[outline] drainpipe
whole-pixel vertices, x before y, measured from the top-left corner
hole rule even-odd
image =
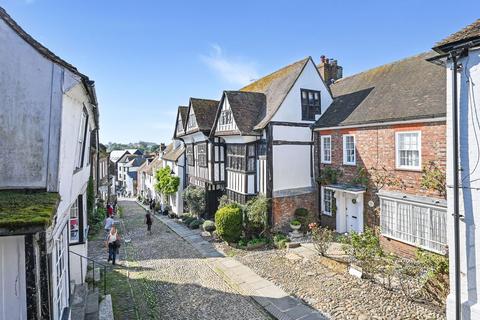
[[[454,258],[455,272],[455,312],[457,320],[461,320],[461,294],[460,271],[460,236],[459,225],[460,221],[459,206],[459,180],[458,175],[459,167],[458,154],[459,150],[458,139],[458,123],[457,80],[457,58],[458,52],[454,51],[449,54],[453,64],[452,75],[452,119],[453,141],[453,179],[454,207],[454,242],[455,254]]]

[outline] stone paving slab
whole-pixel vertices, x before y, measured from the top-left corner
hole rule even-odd
[[[329,318],[320,312],[308,306],[298,299],[290,296],[282,289],[271,282],[259,276],[250,268],[233,258],[225,256],[216,250],[212,244],[202,238],[199,232],[190,229],[165,216],[154,216],[195,248],[201,255],[208,259],[208,262],[212,269],[239,291],[249,296],[259,304],[272,316],[276,319],[283,320],[325,320]],[[308,255],[310,250],[307,249],[306,254]],[[140,205],[147,210],[146,206]]]

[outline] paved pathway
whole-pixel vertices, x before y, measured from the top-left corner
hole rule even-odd
[[[122,293],[120,297],[113,295],[115,314],[117,319],[215,319],[270,319],[269,315],[257,304],[247,296],[241,294],[214,271],[208,261],[191,245],[158,220],[152,227],[152,235],[146,234],[146,227],[143,223],[145,211],[134,201],[122,201],[118,204],[123,207],[123,225],[121,229],[124,239],[131,240],[122,246],[120,256],[120,266],[113,268],[113,281],[108,282],[117,287]],[[97,241],[97,249],[94,242],[91,246],[91,255],[104,255],[103,250],[98,245],[101,241]],[[115,287],[108,290],[115,291]]]

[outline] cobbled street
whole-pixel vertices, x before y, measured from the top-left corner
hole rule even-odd
[[[209,267],[207,263],[194,248],[156,219],[152,227],[152,235],[147,234],[144,222],[145,210],[133,201],[120,201],[119,205],[123,208],[123,216],[118,223],[121,236],[125,241],[120,249],[120,259],[118,265],[110,269],[108,276],[108,290],[112,295],[115,319],[217,319],[270,319],[263,309],[248,297],[240,295]],[[100,238],[90,241],[89,256],[105,263],[107,256],[103,242]]]

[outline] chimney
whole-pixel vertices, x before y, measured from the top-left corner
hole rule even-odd
[[[330,86],[330,85],[343,76],[343,68],[337,64],[337,60],[328,58],[324,55],[323,54],[320,58],[320,63],[317,67],[318,70],[322,78],[326,84]]]

